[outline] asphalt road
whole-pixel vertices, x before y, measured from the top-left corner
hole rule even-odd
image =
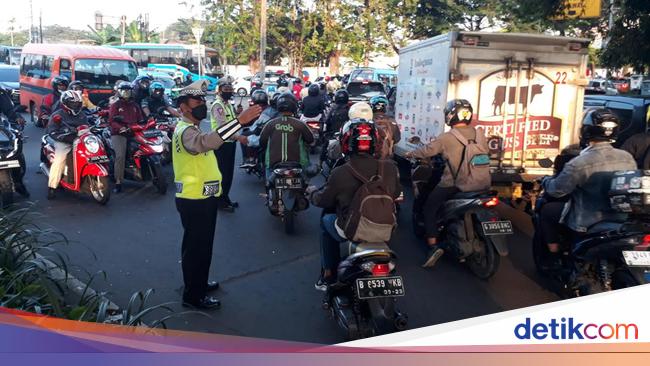
[[[196,331],[331,344],[343,341],[343,335],[335,323],[321,307],[322,294],[312,287],[319,274],[318,209],[311,208],[298,214],[296,234],[289,236],[285,234],[280,219],[271,216],[259,195],[264,190],[261,180],[237,171],[231,198],[239,202],[241,207],[234,213],[219,213],[211,277],[221,282],[222,289],[215,294],[222,299],[222,309],[209,312],[210,318],[193,314],[168,322],[172,328]],[[25,145],[28,168],[25,180],[35,203],[34,210],[43,214],[42,223],[64,233],[73,243],[61,249],[69,256],[72,263],[89,272],[105,271],[108,280],[98,277],[93,287],[110,292],[111,300],[123,306],[127,304],[132,293],[150,288],[156,291],[150,304],[180,301],[182,282],[180,262],[180,247],[182,230],[171,190],[164,196],[159,195],[150,184],[127,182],[123,193],[112,196],[107,206],[98,206],[90,197],[61,191],[53,201],[46,200],[46,177],[38,173],[40,138],[44,131],[29,124],[24,131],[29,138]],[[509,238],[510,256],[502,259],[499,272],[489,281],[478,280],[464,266],[446,257],[433,269],[420,268],[426,250],[412,233],[409,213],[411,197],[407,191],[407,201],[402,207],[399,227],[390,246],[398,253],[398,273],[405,278],[406,296],[399,301],[399,308],[409,315],[409,328],[415,328],[558,300],[557,296],[543,288],[535,274],[531,256],[530,238],[520,232]],[[173,175],[170,165],[165,170],[171,185]],[[83,271],[78,269],[74,272],[83,280]],[[178,303],[172,306],[180,311],[184,310]]]

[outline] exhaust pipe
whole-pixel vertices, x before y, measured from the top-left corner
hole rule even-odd
[[[49,177],[50,174],[50,170],[45,163],[41,162],[39,166],[40,166],[41,171],[47,176]]]

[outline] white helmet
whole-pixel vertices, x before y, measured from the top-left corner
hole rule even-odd
[[[61,94],[60,99],[61,106],[68,112],[73,115],[78,115],[81,111],[83,107],[83,100],[82,96],[81,91],[71,90],[66,90]]]
[[[348,115],[350,120],[355,119],[364,119],[368,121],[373,120],[373,112],[371,107],[368,103],[364,102],[357,102],[350,107]]]

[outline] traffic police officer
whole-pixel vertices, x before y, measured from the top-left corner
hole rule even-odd
[[[183,118],[177,125],[173,137],[173,165],[176,190],[176,206],[179,213],[184,231],[182,246],[182,267],[184,283],[183,305],[204,309],[216,308],[220,306],[220,300],[206,294],[218,288],[218,282],[208,282],[208,278],[211,261],[218,205],[218,198],[222,193],[222,176],[215,155],[211,152],[229,145],[224,143],[243,126],[251,124],[261,113],[260,106],[251,106],[237,118],[233,117],[211,132],[202,132],[199,127],[200,122],[207,117],[207,107],[205,99],[207,87],[205,81],[197,81],[180,90],[178,102]]]
[[[240,137],[235,134],[229,138],[221,148],[215,151],[215,153],[222,175],[222,194],[219,200],[219,208],[225,211],[232,212],[238,207],[238,203],[231,201],[229,194],[233,182],[236,150],[236,142]],[[237,117],[236,113],[233,106],[230,102],[233,95],[232,77],[226,76],[219,80],[218,85],[218,93],[210,109],[211,113],[211,129],[215,130],[222,127]]]

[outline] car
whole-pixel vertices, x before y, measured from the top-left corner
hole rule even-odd
[[[16,106],[20,105],[20,88],[19,75],[20,67],[13,65],[0,65],[0,85],[4,88],[11,91],[11,97],[13,102]]]
[[[624,143],[626,139],[635,134],[646,131],[647,125],[647,118],[650,106],[650,97],[607,95],[586,95],[584,101],[583,109],[596,108],[608,108],[618,116],[621,121],[621,125],[619,128],[619,135],[615,144],[616,148]]]
[[[163,72],[173,73],[174,78],[181,77],[185,81],[188,75],[191,75],[194,81],[201,80],[207,80],[209,83],[208,87],[208,91],[215,91],[218,83],[218,78],[210,76],[205,75],[199,76],[198,74],[192,73],[185,67],[173,64],[148,64],[146,69],[153,70]]]
[[[233,85],[233,89],[240,97],[244,97],[250,94],[251,85],[251,81],[252,77],[245,77],[243,78],[238,78],[234,81]]]
[[[589,81],[589,84],[585,88],[585,95],[617,95],[620,93],[612,82],[608,80],[597,79]]]
[[[630,84],[630,79],[626,78],[622,78],[624,79],[612,79],[611,81],[614,85],[618,92],[622,94],[627,93],[630,91],[630,87],[631,83]]]
[[[384,84],[380,82],[366,81],[356,82],[358,81],[353,81],[348,83],[346,89],[349,95],[349,99],[351,103],[360,102],[367,102],[373,97],[379,95],[386,95],[386,88]]]
[[[365,67],[352,70],[348,79],[348,83],[353,82],[358,82],[366,80],[371,81],[381,82],[388,87],[395,86],[397,85],[397,71],[390,69],[380,69]]]

